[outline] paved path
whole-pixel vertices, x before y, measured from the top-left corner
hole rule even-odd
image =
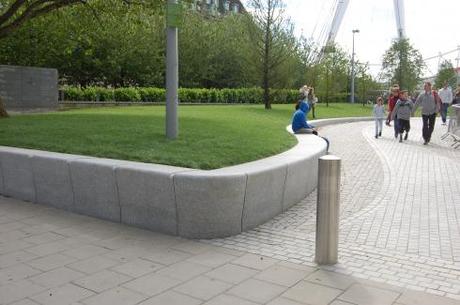
[[[340,265],[319,268],[313,262],[315,202],[315,193],[284,214],[252,231],[231,238],[199,242],[168,236],[7,198],[0,197],[0,304],[27,305],[42,304],[107,305],[175,305],[227,305],[300,305],[304,304],[359,305],[447,305],[460,304],[459,226],[456,215],[460,215],[458,196],[452,195],[459,192],[459,153],[436,144],[427,147],[421,146],[414,131],[408,144],[395,143],[386,128],[386,136],[378,140],[372,139],[371,123],[358,123],[328,127],[322,130],[332,141],[332,150],[344,160],[342,193]]]
[[[374,280],[460,299],[460,151],[449,148],[447,142],[441,142],[440,137],[447,127],[438,125],[429,146],[422,145],[420,119],[413,119],[411,132],[408,141],[400,143],[393,138],[392,128],[384,128],[383,138],[375,139],[373,122],[355,123],[325,127],[320,132],[331,140],[331,152],[343,158],[341,201],[340,264],[325,269],[361,278]],[[316,192],[302,202],[278,217],[252,231],[226,239],[211,241],[215,245],[256,253],[313,267],[316,212]]]

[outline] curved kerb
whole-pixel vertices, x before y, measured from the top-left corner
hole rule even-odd
[[[208,171],[162,165],[92,157],[0,146],[0,194],[11,197],[112,221],[119,222],[159,232],[190,238],[218,238],[237,234],[255,227],[269,220],[299,202],[315,189],[317,184],[318,158],[326,153],[326,144],[322,139],[313,135],[297,135],[298,144],[286,152],[267,158],[234,166]],[[341,119],[318,120],[313,123],[319,126],[360,120],[364,118]]]

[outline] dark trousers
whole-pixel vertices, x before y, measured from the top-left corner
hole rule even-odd
[[[401,135],[404,131],[409,132],[410,130],[410,122],[409,120],[401,119],[397,119],[398,125],[399,130],[398,130]]]
[[[398,121],[399,121],[397,117],[397,115],[395,115],[394,122],[394,128],[395,138],[398,134],[399,130]]]
[[[424,140],[428,142],[430,141],[432,133],[434,129],[435,121],[436,117],[436,113],[429,115],[422,115],[423,125],[422,133],[423,137]]]
[[[441,106],[441,114],[442,122],[445,123],[446,123],[446,121],[448,110],[449,104],[447,103],[442,103]]]

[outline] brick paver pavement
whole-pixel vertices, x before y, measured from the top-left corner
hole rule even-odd
[[[354,123],[324,127],[320,132],[331,140],[331,152],[342,158],[341,209],[339,264],[324,269],[338,272],[356,277],[373,280],[424,291],[434,294],[460,299],[460,150],[451,149],[448,142],[439,140],[446,127],[437,124],[431,143],[427,146],[422,145],[421,132],[421,119],[415,117],[412,121],[412,128],[408,141],[400,144],[393,136],[393,128],[385,127],[382,138],[374,139],[374,122]],[[313,267],[314,253],[316,210],[316,193],[312,193],[303,201],[285,213],[251,231],[233,237],[211,241],[212,244],[242,251],[246,251]]]
[[[405,144],[394,143],[390,136],[376,141],[371,138],[370,122],[324,128],[323,132],[331,138],[333,151],[343,158],[342,214],[340,265],[320,267],[313,264],[315,193],[284,214],[252,231],[226,239],[198,242],[165,235],[62,211],[0,196],[0,304],[17,305],[51,304],[96,305],[156,305],[192,304],[219,305],[251,305],[258,304],[281,305],[323,304],[340,305],[386,305],[459,305],[460,269],[458,250],[458,197],[450,193],[459,190],[458,175],[456,180],[451,179],[459,169],[458,153],[435,144],[425,148],[413,140]],[[432,176],[425,175],[419,164],[425,164]],[[411,172],[403,173],[409,169],[421,173],[420,177]]]

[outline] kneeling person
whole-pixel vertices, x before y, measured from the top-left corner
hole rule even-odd
[[[392,120],[397,116],[398,124],[398,132],[400,137],[399,142],[402,142],[404,130],[406,133],[404,137],[404,140],[407,140],[410,129],[410,119],[411,115],[414,105],[412,101],[408,97],[408,90],[402,90],[400,97],[397,102],[391,114]]]

